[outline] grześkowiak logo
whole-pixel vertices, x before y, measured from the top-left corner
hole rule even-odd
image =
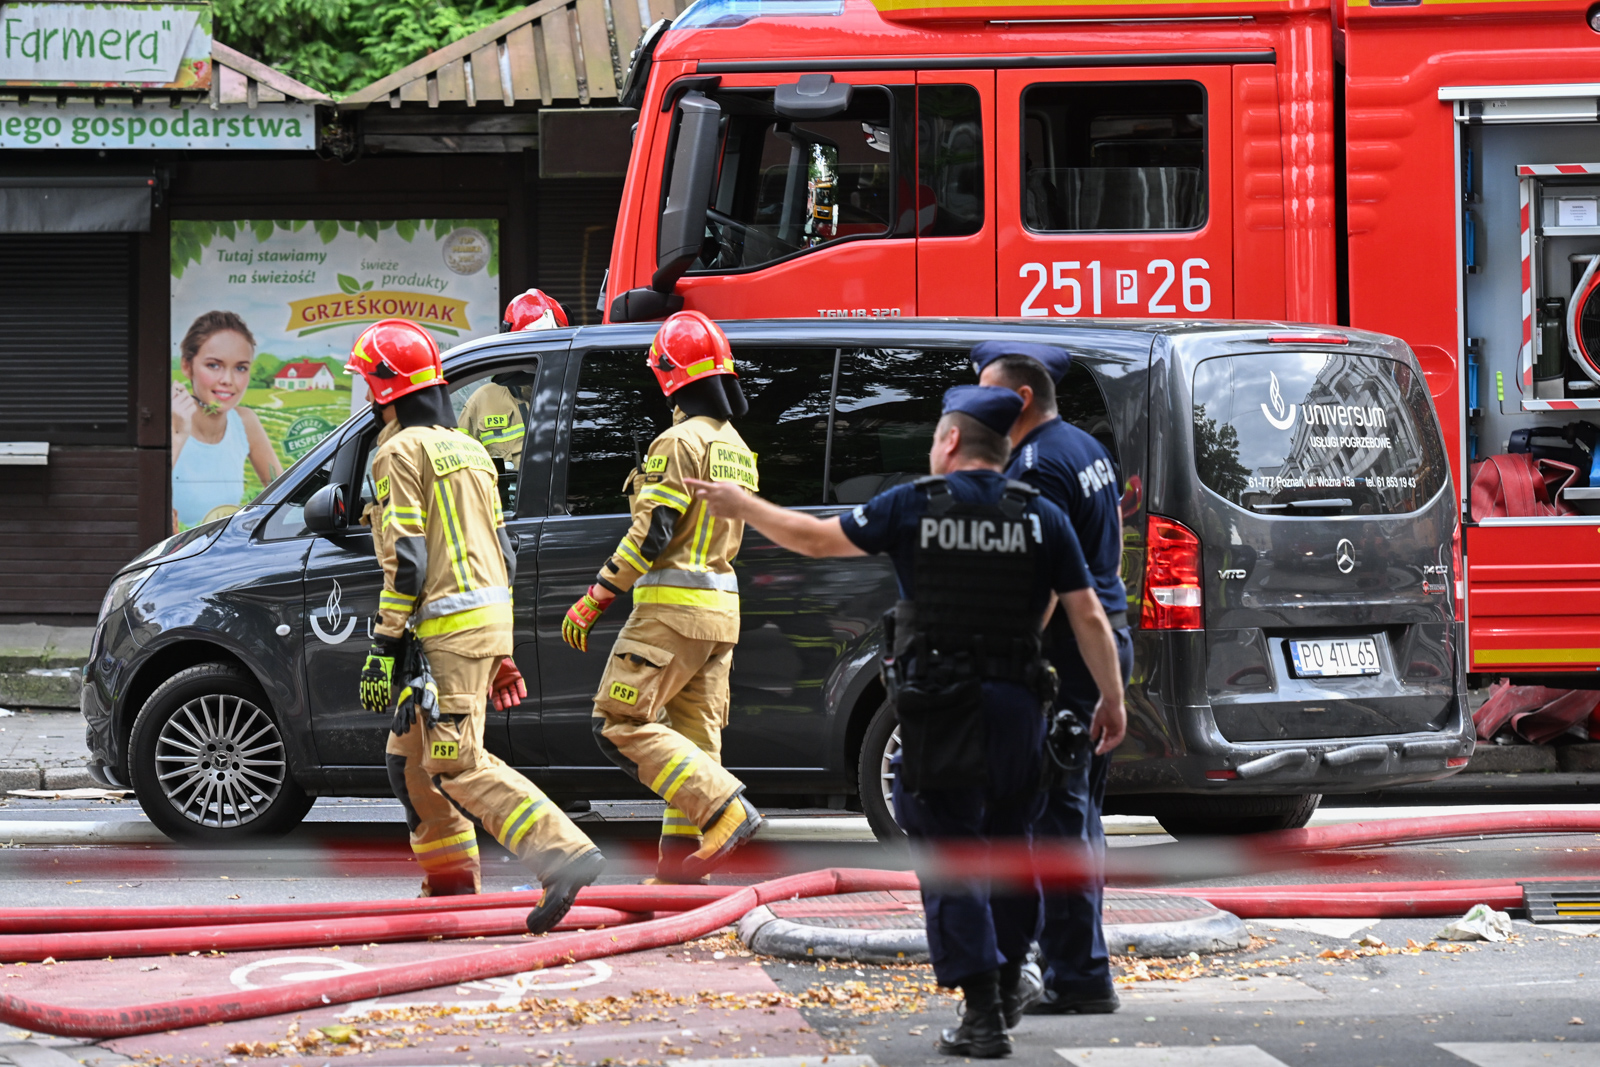
[[[1294,424],[1296,413],[1296,404],[1284,404],[1279,381],[1274,373],[1270,373],[1269,397],[1272,405],[1271,411],[1266,404],[1260,405],[1264,416],[1273,427],[1280,430],[1287,430]]]
[[[345,641],[354,630],[357,620],[354,614],[346,616],[342,609],[342,589],[335,578],[324,607],[312,610],[309,614],[311,626],[318,639],[327,644],[339,644]],[[326,622],[327,629],[323,629]]]

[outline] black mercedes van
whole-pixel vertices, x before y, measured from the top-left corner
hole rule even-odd
[[[1113,809],[1154,813],[1173,832],[1231,832],[1303,825],[1323,793],[1365,791],[1445,776],[1473,750],[1457,624],[1454,491],[1424,376],[1404,343],[1369,332],[1278,324],[926,319],[728,322],[750,411],[738,428],[759,456],[763,494],[779,504],[835,513],[923,473],[943,390],[974,378],[966,354],[975,341],[1006,337],[1067,347],[1075,361],[1060,390],[1061,415],[1105,442],[1122,472],[1125,576],[1136,637],[1136,668],[1128,681],[1129,731],[1110,772]],[[367,530],[357,525],[311,529],[306,506],[319,491],[358,516],[373,493],[368,473],[377,420],[359,412],[236,514],[156,544],[118,573],[103,603],[81,699],[95,775],[110,785],[131,784],[149,817],[173,838],[218,842],[287,830],[319,795],[388,795],[382,752],[387,719],[361,710],[356,685],[382,581]],[[456,410],[492,376],[516,372],[528,383],[529,432],[519,468],[502,476],[501,493],[519,554],[515,654],[531,693],[518,709],[489,713],[487,745],[558,798],[620,798],[639,792],[595,747],[588,721],[604,653],[577,654],[560,640],[560,620],[628,525],[624,477],[670,414],[645,367],[651,324],[503,335],[461,345],[444,357]],[[877,672],[880,618],[896,597],[886,559],[807,560],[749,533],[737,560],[743,619],[723,758],[759,798],[864,810],[881,836],[897,833],[884,796],[896,737]],[[591,643],[603,651],[629,612],[621,603],[604,616]]]

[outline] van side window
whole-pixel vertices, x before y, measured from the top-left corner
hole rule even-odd
[[[1102,391],[1092,372],[1082,362],[1073,362],[1057,386],[1057,410],[1062,419],[1092,435],[1110,454],[1115,462],[1118,458],[1113,429]]]
[[[828,476],[827,504],[858,504],[891,487],[928,474],[928,458],[945,391],[954,383],[970,381],[973,375],[966,350],[874,349],[843,352],[841,357]]]
[[[975,234],[984,227],[983,157],[981,99],[975,86],[954,84],[921,86],[918,90],[918,162],[919,172],[918,237],[949,237]],[[922,200],[931,194],[933,212]]]
[[[1028,229],[1040,232],[1126,231],[1175,231],[1201,228],[1207,219],[1205,90],[1196,82],[1120,82],[1031,84],[1023,93],[1024,219]]]
[[[880,237],[899,229],[896,220],[896,181],[908,179],[914,147],[909,144],[909,92],[858,85],[845,112],[827,119],[792,121],[775,114],[772,90],[724,90],[713,95],[725,114],[723,148],[718,181],[708,215],[706,245],[691,271],[703,273],[728,273],[754,268],[841,240]]]
[[[750,406],[749,413],[733,423],[757,458],[761,496],[784,507],[821,504],[828,408],[834,348],[735,347],[740,385]],[[623,483],[657,434],[671,425],[671,405],[645,371],[643,351],[590,352],[585,356],[575,403],[566,477],[566,513],[574,515],[623,514],[630,509]]]

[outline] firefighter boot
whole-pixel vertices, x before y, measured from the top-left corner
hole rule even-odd
[[[943,1030],[936,1044],[936,1050],[945,1055],[978,1058],[1003,1058],[1012,1053],[1012,1039],[1006,1031],[1004,1011],[1001,1002],[999,971],[986,971],[970,977],[959,983],[965,997],[960,1026]]]
[[[759,811],[741,796],[735,795],[723,808],[704,831],[701,847],[691,854],[682,866],[685,877],[697,879],[721,864],[731,852],[748,841],[765,823]]]
[[[555,927],[571,908],[580,889],[596,881],[604,870],[605,860],[599,849],[595,848],[583,853],[541,880],[543,892],[540,902],[527,916],[527,927],[530,933],[543,934]]]
[[[709,884],[709,875],[692,878],[684,874],[683,866],[701,845],[700,830],[679,810],[669,806],[664,812],[661,838],[659,843],[657,868],[654,877],[646,879],[645,885]]]

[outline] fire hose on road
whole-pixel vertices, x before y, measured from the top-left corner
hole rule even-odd
[[[251,1018],[455,984],[681,943],[726,927],[757,906],[786,899],[881,890],[916,890],[920,880],[912,872],[832,869],[782,877],[750,886],[600,886],[584,889],[563,927],[605,926],[279,987],[110,1008],[51,1005],[0,993],[0,1019],[11,1025],[66,1036],[109,1038]],[[469,897],[225,908],[137,908],[109,914],[95,909],[0,909],[0,960],[87,958],[503,935],[524,933],[530,897],[526,892]],[[1144,884],[1282,869],[1294,860],[1338,849],[1516,834],[1600,833],[1600,813],[1556,812],[1486,814],[1393,820],[1280,832],[1195,846],[1192,842],[1113,851],[1104,873],[1114,882],[1121,876]],[[1163,889],[1202,898],[1243,918],[1448,916],[1480,901],[1501,909],[1521,904],[1522,887],[1512,878],[1462,881],[1327,884]],[[924,879],[960,879],[981,868],[997,879],[1073,886],[1099,873],[1080,854],[1061,850],[945,848],[918,857]]]

